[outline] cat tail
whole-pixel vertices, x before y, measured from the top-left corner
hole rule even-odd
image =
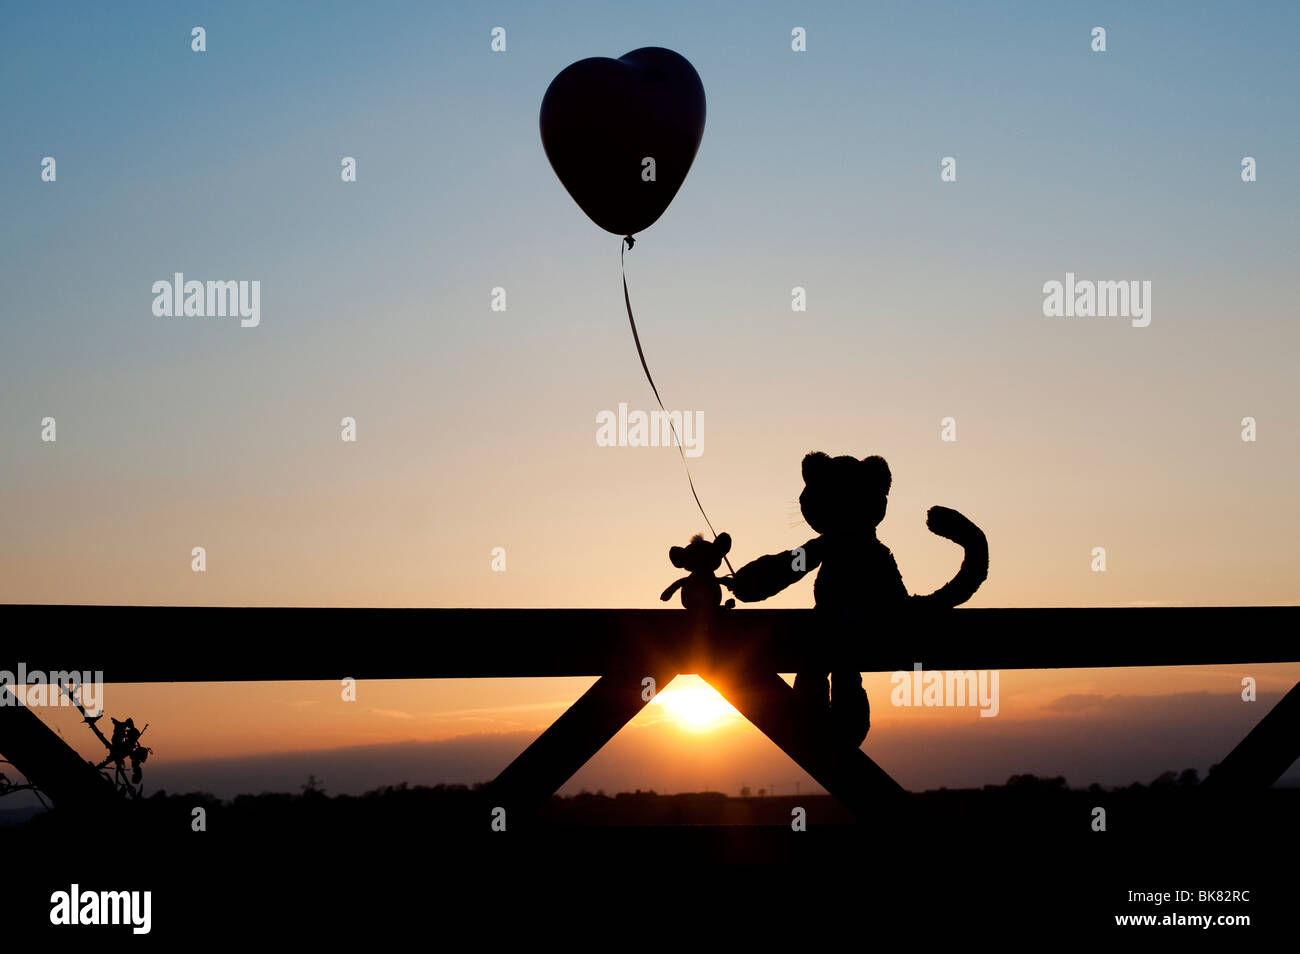
[[[946,584],[931,594],[912,596],[913,600],[928,606],[950,608],[962,604],[971,598],[988,576],[988,549],[987,540],[982,530],[962,514],[952,509],[937,506],[931,508],[927,515],[927,525],[931,531],[956,543],[964,549],[964,559],[956,575]]]

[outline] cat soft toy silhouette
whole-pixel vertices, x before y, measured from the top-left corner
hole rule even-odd
[[[698,534],[694,536],[686,547],[671,547],[669,553],[670,560],[674,566],[690,571],[690,575],[677,580],[661,594],[661,600],[668,601],[680,587],[682,594],[682,601],[685,609],[697,611],[717,609],[721,600],[721,585],[715,574],[731,546],[731,537],[724,531],[711,543]],[[731,608],[735,602],[733,598],[726,603],[725,608]]]
[[[854,642],[863,639],[873,621],[889,626],[894,612],[911,607],[951,608],[968,600],[988,576],[988,548],[984,533],[962,514],[946,507],[931,507],[926,518],[930,530],[963,546],[964,560],[954,578],[928,595],[909,595],[891,551],[876,537],[876,529],[885,514],[892,477],[886,461],[877,455],[861,459],[815,452],[805,456],[801,464],[805,486],[799,498],[802,515],[818,536],[792,551],[762,556],[738,569],[732,578],[721,580],[742,603],[766,599],[820,567],[813,590],[819,622],[818,647],[824,654],[848,661]],[[870,725],[869,703],[857,670],[832,671],[829,687],[826,672],[798,672],[793,688],[802,703],[813,710],[829,710],[838,735],[857,746],[864,740]]]

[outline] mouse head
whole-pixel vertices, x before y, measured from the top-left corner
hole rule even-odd
[[[805,487],[800,496],[801,512],[811,527],[819,534],[830,532],[872,532],[884,517],[892,478],[887,464],[882,457],[874,456],[859,460],[851,456],[830,457],[821,451],[807,454],[801,463]]]
[[[718,535],[715,541],[711,542],[705,540],[702,535],[696,534],[691,540],[687,547],[672,547],[669,552],[670,560],[674,566],[694,572],[712,573],[719,567],[725,555],[729,552],[731,545],[731,537],[725,532]]]

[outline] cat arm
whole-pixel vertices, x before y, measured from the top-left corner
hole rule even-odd
[[[964,551],[964,559],[957,573],[949,582],[933,593],[926,595],[915,595],[910,598],[925,605],[951,608],[969,600],[987,577],[989,560],[987,540],[983,531],[961,513],[945,507],[935,506],[927,512],[927,525],[931,531],[960,545]]]
[[[737,570],[733,576],[720,578],[719,582],[728,587],[736,598],[744,602],[755,602],[771,597],[819,566],[822,558],[822,547],[820,538],[815,538],[802,545],[802,568],[796,570],[795,565],[798,561],[794,550],[759,557]]]

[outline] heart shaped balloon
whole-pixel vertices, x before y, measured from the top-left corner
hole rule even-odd
[[[674,198],[692,164],[702,138],[706,110],[704,90],[697,72],[683,56],[664,48],[648,47],[635,50],[617,59],[599,57],[580,60],[563,69],[549,85],[540,108],[540,130],[544,150],[558,178],[582,210],[601,228],[619,235],[632,235],[654,224]]]

